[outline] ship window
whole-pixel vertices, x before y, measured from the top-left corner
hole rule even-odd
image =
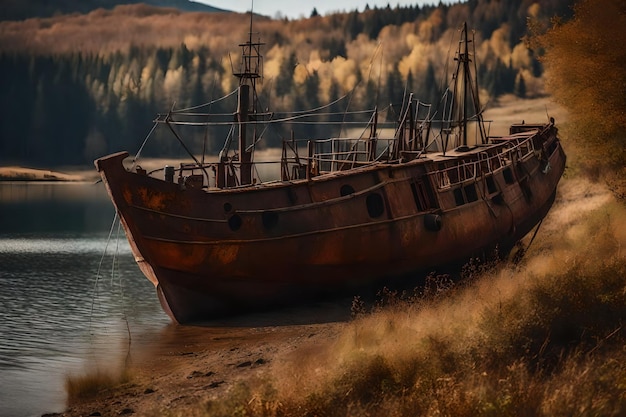
[[[236,214],[235,214],[229,218],[228,221],[229,228],[233,231],[235,231],[239,230],[242,224],[242,220],[240,216]]]
[[[380,217],[384,212],[384,204],[383,199],[380,194],[374,193],[369,195],[366,199],[366,204],[369,216],[373,218]]]
[[[278,214],[274,212],[269,211],[262,213],[262,222],[265,228],[267,229],[271,229],[273,228],[277,225],[278,221]]]
[[[225,204],[224,202],[223,209],[224,207],[224,212],[228,213],[229,212],[232,210],[232,205],[230,203],[226,202]]]
[[[506,167],[503,171],[504,178],[506,183],[509,184],[513,184],[514,182],[514,180],[511,169],[510,167]]]
[[[473,184],[466,185],[464,188],[465,194],[467,199],[467,203],[477,201],[478,198],[475,185],[472,183]]]
[[[465,204],[464,198],[463,195],[461,188],[457,188],[453,190],[455,201],[457,206],[461,206],[461,205]]]
[[[495,181],[492,175],[490,175],[486,177],[486,182],[489,195],[497,192],[497,188],[495,182]]]
[[[340,195],[342,196],[346,196],[354,193],[355,191],[353,187],[347,184],[344,184],[340,189]]]
[[[411,182],[411,189],[418,211],[425,211],[429,209],[431,205],[423,182],[419,181]]]

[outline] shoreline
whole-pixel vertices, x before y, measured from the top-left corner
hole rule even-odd
[[[46,169],[40,169],[17,166],[5,166],[0,168],[0,182],[88,182],[99,178],[96,172],[92,174],[86,169],[83,171],[75,171],[71,173],[68,173]]]
[[[201,325],[191,326],[167,325],[151,344],[141,344],[131,348],[122,368],[109,376],[113,382],[84,398],[68,399],[66,410],[60,413],[42,414],[47,417],[75,417],[79,416],[136,414],[141,415],[160,415],[167,411],[182,415],[195,412],[201,405],[231,393],[243,384],[254,385],[255,381],[271,377],[277,368],[294,361],[294,356],[304,351],[315,351],[334,342],[340,337],[349,317],[349,305],[335,305],[333,309],[345,311],[346,321],[342,320],[316,323],[320,315],[326,315],[322,308],[274,312],[266,315],[278,322],[287,314],[301,314],[309,316],[309,324],[288,324],[266,325],[256,322],[252,317],[227,321],[224,326]],[[83,375],[69,377],[85,384],[102,376],[103,369],[91,369]],[[251,325],[246,325],[248,319],[252,320]]]

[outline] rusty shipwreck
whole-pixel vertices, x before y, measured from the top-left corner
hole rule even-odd
[[[134,162],[129,168],[122,163],[129,155],[123,151],[94,161],[120,218],[139,268],[155,286],[162,306],[174,321],[183,323],[273,306],[305,296],[363,285],[385,277],[396,277],[463,261],[496,248],[505,253],[543,219],[551,207],[566,161],[553,119],[540,124],[513,124],[507,136],[490,136],[478,98],[478,88],[472,75],[475,65],[465,24],[462,29],[449,87],[438,106],[425,105],[407,93],[398,118],[392,124],[379,121],[379,110],[370,110],[359,133],[321,139],[286,137],[275,165],[255,159],[255,149],[269,127],[278,123],[324,119],[325,106],[308,113],[277,114],[259,110],[257,90],[262,68],[261,43],[250,39],[242,45],[241,63],[234,75],[239,78],[236,113],[212,115],[201,106],[157,115],[154,126],[164,126],[189,153],[189,162],[150,173]],[[210,162],[188,147],[178,127],[232,125],[220,154]],[[274,166],[276,178],[264,181],[259,172]],[[340,123],[345,126],[351,113],[346,107]]]

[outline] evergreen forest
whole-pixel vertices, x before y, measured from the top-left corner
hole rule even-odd
[[[0,163],[47,167],[91,164],[94,158],[119,150],[137,151],[152,126],[156,114],[209,102],[235,90],[238,81],[232,74],[238,63],[239,43],[247,41],[251,20],[250,15],[218,12],[187,12],[141,4],[133,4],[78,13],[0,22],[0,109]],[[372,8],[322,16],[313,8],[310,18],[294,20],[253,16],[253,36],[263,42],[264,70],[258,94],[263,105],[275,111],[305,110],[352,93],[351,106],[361,109],[388,108],[388,119],[394,117],[393,109],[400,106],[405,91],[413,92],[422,102],[437,103],[444,88],[462,22],[468,22],[476,47],[477,71],[484,104],[506,94],[530,97],[544,94],[544,70],[540,62],[541,49],[528,41],[528,27],[541,31],[550,28],[557,19],[567,20],[572,14],[572,0],[471,0],[451,5]],[[145,150],[148,156],[160,156],[178,150],[176,142],[157,137],[157,145]],[[234,112],[232,104],[226,101],[213,104],[212,112]],[[209,139],[208,152],[217,153],[223,144],[222,136]],[[266,146],[280,146],[281,136],[273,137]],[[321,131],[302,134],[325,134]]]

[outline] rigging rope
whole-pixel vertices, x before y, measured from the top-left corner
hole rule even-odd
[[[139,158],[141,153],[149,138],[152,134],[158,125],[160,123],[156,122],[155,122],[152,128],[145,138],[135,156],[133,162],[133,168]]]
[[[89,328],[91,334],[91,327],[94,308],[95,302],[97,296],[97,292],[99,280],[103,262],[110,242],[113,230],[117,220],[118,220],[118,214],[117,210],[116,210],[112,224],[106,242],[104,251],[99,262],[95,280],[94,284],[94,288],[92,294],[92,300],[90,314],[90,324]]]
[[[176,110],[172,110],[171,113],[174,114],[182,113],[201,108],[205,107],[210,106],[215,103],[219,102],[237,93],[238,89],[234,90],[228,94],[212,101],[198,105],[182,109]]]

